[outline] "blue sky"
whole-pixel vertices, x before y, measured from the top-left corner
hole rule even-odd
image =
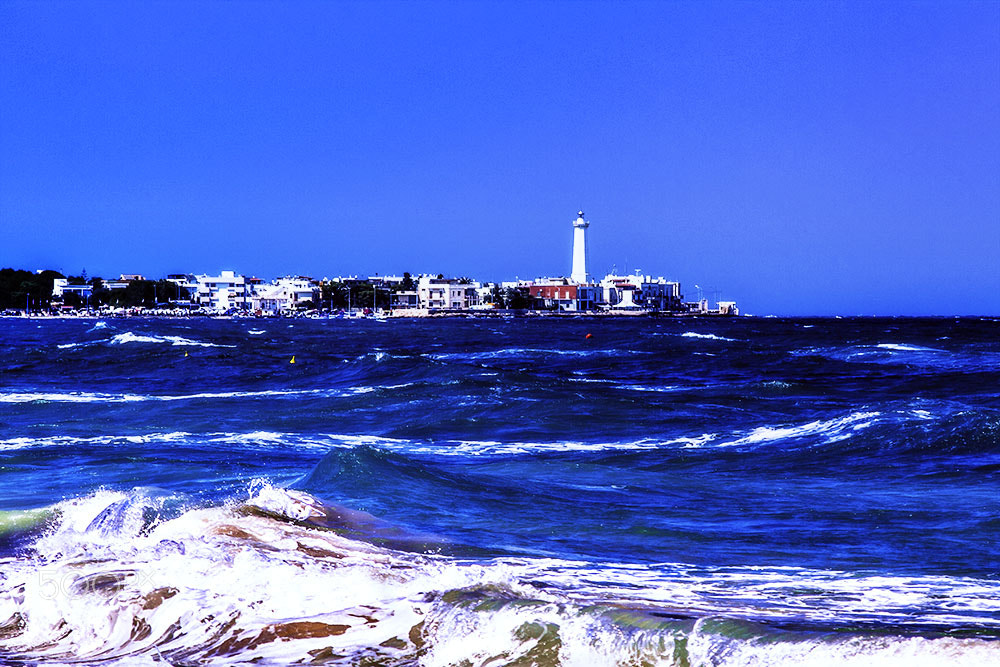
[[[682,281],[686,295],[709,286],[756,314],[1000,314],[1000,2],[650,2],[403,2],[6,2],[0,3],[0,265],[98,274],[239,271],[255,275],[440,272],[490,280],[569,274],[574,213],[582,206],[590,222],[590,272],[636,269]]]

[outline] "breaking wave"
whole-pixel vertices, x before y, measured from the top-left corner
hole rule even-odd
[[[255,398],[293,398],[305,396],[332,397],[344,397],[373,392],[378,390],[399,388],[407,385],[391,385],[385,386],[360,386],[341,389],[268,390],[250,391],[206,392],[178,395],[150,395],[90,392],[22,392],[0,393],[0,403],[126,403],[150,401],[180,401],[210,399]]]
[[[56,345],[60,349],[67,349],[91,346],[100,344],[111,345],[123,345],[133,343],[162,344],[169,344],[174,346],[216,347],[231,348],[236,346],[194,340],[180,336],[172,335],[165,335],[161,336],[136,334],[128,331],[115,335],[108,340],[76,342]],[[91,332],[106,328],[96,326],[89,331]]]
[[[128,435],[21,437],[0,441],[0,449],[17,449],[84,444],[91,445],[194,443],[289,447],[321,449],[368,447],[408,454],[454,457],[482,456],[486,457],[587,452],[670,450],[711,447],[726,448],[750,448],[782,442],[802,443],[809,447],[837,443],[850,438],[877,424],[898,426],[910,421],[933,422],[949,418],[921,409],[902,409],[891,412],[860,411],[836,418],[789,425],[769,425],[736,432],[705,432],[670,438],[647,438],[618,441],[512,441],[490,440],[425,440],[364,434],[313,433],[309,434],[270,431],[193,433],[183,431]],[[55,400],[75,401],[122,402],[272,395],[268,392],[201,394],[178,397],[162,397],[83,395],[56,395]],[[0,394],[0,402],[21,402],[48,399],[46,394]],[[974,423],[965,428],[970,436],[996,429],[995,425]],[[943,433],[953,441],[957,438],[955,425],[946,424]],[[377,388],[364,387],[348,390],[354,393],[366,393]],[[274,395],[313,393],[308,392],[274,392]]]
[[[696,338],[722,341],[735,342],[736,339],[720,336],[715,334],[707,333],[708,334],[689,331],[679,335],[682,337],[691,338]]]
[[[919,346],[915,345],[888,343],[882,343],[875,345],[876,348],[896,351],[911,352],[946,352],[939,349]]]
[[[997,582],[949,577],[894,578],[788,568],[703,568],[682,564],[602,566],[584,561],[521,558],[465,559],[379,547],[353,535],[364,534],[367,520],[304,493],[264,485],[246,501],[220,506],[190,506],[182,496],[105,491],[57,504],[45,512],[48,531],[27,543],[24,555],[0,559],[0,657],[8,661],[120,662],[131,664],[280,664],[327,661],[339,664],[432,665],[473,664],[598,665],[653,664],[676,665],[810,664],[987,664],[1000,659],[1000,643],[977,637],[977,628],[994,623],[1000,613],[1000,591]],[[911,624],[925,636],[909,636],[904,630]],[[887,619],[898,629],[893,635],[884,630]]]

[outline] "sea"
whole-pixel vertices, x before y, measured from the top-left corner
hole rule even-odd
[[[438,319],[0,319],[0,665],[231,665],[486,666],[1000,665],[1000,320],[985,318],[500,318]]]

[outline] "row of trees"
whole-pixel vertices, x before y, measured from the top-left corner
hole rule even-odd
[[[23,310],[27,308],[34,310],[43,310],[49,307],[54,279],[66,277],[55,271],[44,271],[36,273],[28,271],[5,268],[0,270],[0,309],[6,310],[11,309]]]
[[[322,307],[332,310],[352,308],[367,308],[382,309],[389,308],[393,293],[401,288],[378,287],[366,281],[353,281],[351,282],[326,282],[321,285],[320,304],[314,304],[315,307]]]
[[[69,277],[70,284],[88,284],[92,286],[92,294],[89,300],[84,300],[77,294],[70,292],[64,295],[64,305],[76,308],[87,307],[99,308],[104,306],[128,308],[140,307],[151,308],[171,307],[177,301],[189,301],[190,292],[176,283],[165,279],[155,280],[131,280],[124,289],[108,289],[102,278],[93,278],[88,281],[81,277]]]
[[[521,310],[534,307],[533,301],[529,294],[527,289],[507,288],[501,289],[498,285],[494,285],[491,294],[491,301],[499,308]]]
[[[38,311],[46,311],[59,304],[52,299],[53,282],[57,279],[67,279],[70,285],[91,285],[92,291],[90,298],[85,298],[74,292],[65,292],[61,305],[76,308],[98,308],[103,306],[131,308],[136,306],[149,308],[169,306],[173,301],[186,301],[190,296],[187,290],[168,280],[133,280],[123,289],[108,289],[101,277],[89,278],[85,275],[68,277],[56,271],[47,270],[36,273],[28,271],[5,268],[0,270],[0,309],[7,310],[12,309]]]

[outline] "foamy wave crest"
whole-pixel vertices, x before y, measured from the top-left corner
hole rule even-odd
[[[808,445],[827,445],[847,439],[879,423],[897,423],[903,421],[933,421],[941,418],[923,409],[909,409],[884,413],[876,411],[860,411],[839,417],[793,425],[761,426],[749,430],[727,433],[707,432],[672,438],[648,438],[620,441],[583,441],[567,440],[547,441],[447,440],[429,441],[364,434],[306,433],[255,431],[246,433],[220,432],[199,433],[179,432],[126,435],[23,437],[0,440],[0,450],[9,450],[77,445],[108,446],[127,444],[159,444],[182,443],[214,447],[244,447],[252,449],[291,448],[323,450],[368,447],[400,453],[449,457],[497,457],[549,453],[590,453],[714,447],[753,447],[787,441],[804,442]],[[365,392],[373,388],[360,388],[353,391]],[[0,401],[11,400],[0,394]]]
[[[978,370],[985,366],[996,365],[1000,360],[1000,354],[985,349],[977,350],[954,351],[905,343],[879,343],[868,345],[855,345],[824,347],[810,347],[792,351],[793,356],[819,356],[834,360],[855,363],[894,364],[906,363],[934,369],[943,369],[952,370],[963,369]]]
[[[105,403],[110,402],[115,403],[132,402],[148,400],[146,396],[130,394],[117,394],[86,392],[14,392],[0,394],[0,403],[62,402],[73,403]]]
[[[907,344],[882,343],[874,346],[879,349],[883,349],[895,351],[914,352],[945,352],[939,349]]]
[[[131,332],[123,332],[105,340],[96,340],[62,344],[56,345],[60,349],[70,349],[80,347],[89,347],[97,345],[122,345],[133,343],[169,344],[175,346],[217,347],[232,348],[237,346],[199,341],[179,336],[167,335],[162,336],[152,335],[142,335]],[[98,330],[97,325],[87,333]]]
[[[381,548],[343,534],[364,535],[364,525],[353,525],[353,515],[306,494],[263,485],[247,503],[218,507],[190,507],[183,498],[144,492],[99,492],[52,507],[51,528],[24,555],[0,559],[0,659],[16,662],[101,662],[229,665],[330,661],[339,664],[436,665],[473,664],[603,665],[885,664],[889,665],[994,664],[1000,659],[1000,644],[975,637],[976,629],[996,627],[1000,615],[1000,585],[992,581],[939,577],[860,577],[846,573],[785,568],[700,568],[684,564],[614,565],[532,558],[460,559]],[[867,634],[857,626],[888,618],[900,626],[937,627],[966,637],[913,638],[880,630]],[[782,622],[842,630],[831,634],[781,631]]]
[[[856,432],[872,426],[881,413],[877,412],[856,412],[844,417],[833,419],[815,421],[795,426],[781,427],[771,427],[767,426],[755,428],[748,434],[735,440],[719,444],[718,446],[735,446],[755,444],[796,438],[813,437],[820,437],[824,443],[833,443],[850,437]]]
[[[617,380],[598,378],[576,377],[569,377],[569,381],[578,383],[610,385],[614,389],[618,389],[628,391],[655,392],[663,392],[667,393],[672,392],[683,391],[690,388],[671,385],[655,386],[624,383]]]
[[[715,334],[707,333],[708,334],[688,331],[679,335],[682,337],[705,339],[721,341],[735,342],[736,339],[720,336]]]
[[[104,435],[88,437],[61,436],[39,437],[23,437],[0,440],[0,451],[10,451],[37,448],[85,446],[90,447],[119,447],[129,445],[154,445],[160,447],[176,445],[187,445],[216,449],[234,448],[256,450],[281,449],[314,449],[324,451],[337,446],[345,446],[337,436],[308,435],[262,431],[243,433],[219,432],[207,433],[179,432],[121,435]]]
[[[17,392],[0,394],[0,403],[64,402],[69,403],[124,403],[150,401],[179,401],[207,399],[258,398],[293,398],[307,396],[334,398],[347,397],[382,390],[398,389],[409,384],[379,386],[358,386],[339,389],[274,390],[242,391],[202,392],[192,394],[170,395],[141,395],[137,394],[88,392]]]
[[[340,442],[354,446],[368,445],[388,450],[408,453],[463,457],[472,456],[512,456],[542,453],[634,451],[669,448],[702,446],[716,437],[713,433],[698,436],[677,438],[666,440],[649,439],[623,442],[601,442],[591,443],[576,441],[536,442],[464,441],[446,441],[431,444],[414,441],[368,436],[335,436]]]
[[[58,349],[69,349],[79,347],[87,347],[96,345],[100,343],[100,341],[85,341],[87,342],[69,343],[56,345]]]
[[[224,347],[235,347],[235,345],[224,345],[194,340],[178,336],[172,336],[140,335],[129,332],[126,332],[113,336],[108,342],[113,345],[120,345],[130,343],[168,343],[174,346]]]

